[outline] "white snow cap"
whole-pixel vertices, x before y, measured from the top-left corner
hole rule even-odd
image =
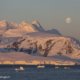
[[[22,21],[19,25],[19,29],[20,27],[21,31],[32,32],[36,32],[36,31],[32,26],[31,24],[25,21]]]

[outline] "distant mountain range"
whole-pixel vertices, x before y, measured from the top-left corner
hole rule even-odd
[[[4,34],[3,33],[7,35],[8,33],[8,35],[13,33],[14,36],[14,33],[19,34],[25,33],[36,32],[47,32],[48,33],[61,35],[61,33],[56,29],[47,30],[47,31],[43,28],[39,22],[39,21],[34,20],[31,24],[25,21],[23,21],[19,24],[12,22],[8,22],[4,20],[2,21],[0,21],[0,34]]]

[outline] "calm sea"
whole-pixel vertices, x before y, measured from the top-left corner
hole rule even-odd
[[[19,66],[9,67],[5,67],[7,66],[3,67],[5,66],[1,67],[0,68],[0,80],[80,80],[80,68],[79,67],[77,68],[78,67],[74,68],[65,68],[67,67],[63,68],[60,68],[56,67],[56,68],[48,66],[48,67],[43,68],[39,68],[32,66],[25,66],[23,71],[22,69],[21,71],[19,70],[20,71],[15,70],[19,68]]]

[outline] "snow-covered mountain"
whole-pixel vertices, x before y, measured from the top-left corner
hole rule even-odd
[[[58,55],[60,56],[64,56],[75,59],[79,59],[80,57],[80,46],[72,39],[71,38],[57,35],[50,34],[46,33],[38,32],[36,34],[34,33],[29,33],[25,35],[22,37],[17,36],[19,37],[15,40],[15,38],[11,40],[11,38],[6,37],[4,42],[4,40],[1,40],[1,43],[4,43],[5,47],[5,48],[9,48],[13,49],[11,48],[15,49],[14,48],[18,51],[25,52],[32,55],[45,56],[43,57],[52,56]],[[4,48],[3,46],[2,48]]]
[[[63,55],[73,58],[80,58],[79,54],[80,56],[80,48],[78,44],[73,40],[71,38],[60,36],[52,35],[45,33],[39,33],[41,34],[37,33],[39,34],[28,34],[27,36],[23,37],[23,39],[22,40],[18,40],[19,45],[18,46],[19,50],[20,49],[30,50],[30,47],[32,49],[30,53],[29,54],[39,55],[46,56],[46,57],[49,56],[59,55]]]
[[[63,36],[59,33],[58,35],[57,33],[58,31],[54,29],[53,30],[52,29],[53,33],[50,33],[50,29],[49,31],[45,31],[43,27],[42,27],[38,21],[33,21],[30,25],[29,23],[24,21],[19,24],[14,23],[12,22],[0,21],[0,31],[3,31],[0,34],[0,52],[2,53],[7,52],[11,53],[13,51],[14,53],[14,51],[18,52],[22,52],[26,54],[28,54],[32,56],[35,56],[35,58],[42,57],[51,58],[51,59],[56,57],[57,58],[64,59],[66,57],[68,59],[72,60],[76,62],[78,59],[80,63],[80,46],[75,39],[71,38],[72,37]]]
[[[12,36],[10,37],[15,36],[19,36],[22,35],[26,33],[37,32],[44,31],[43,27],[42,27],[38,21],[34,20],[31,24],[25,21],[23,21],[19,24],[18,24],[14,22],[8,22],[4,20],[2,21],[0,21],[0,34],[2,34],[4,36]],[[17,35],[15,35],[15,34],[16,34]]]

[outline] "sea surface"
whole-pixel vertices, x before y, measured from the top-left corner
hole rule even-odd
[[[80,80],[80,67],[79,66],[74,68],[64,67],[59,68],[61,67],[54,67],[50,66],[43,68],[38,68],[35,66],[26,66],[24,67],[23,65],[24,70],[15,70],[20,68],[18,67],[20,66],[13,66],[15,67],[7,66],[0,66],[0,80]]]

